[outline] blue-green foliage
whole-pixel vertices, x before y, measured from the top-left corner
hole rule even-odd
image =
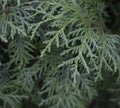
[[[10,76],[3,81],[3,77],[1,73],[0,78],[0,105],[4,108],[17,108],[21,107],[22,101],[24,98],[26,99],[30,98],[32,102],[33,102],[39,106],[45,106],[48,108],[86,108],[90,102],[97,94],[95,87],[96,82],[103,79],[102,74],[103,70],[108,70],[105,72],[118,73],[120,72],[120,58],[117,52],[117,46],[119,43],[119,36],[111,33],[106,28],[103,16],[107,15],[104,10],[105,4],[101,0],[95,1],[97,0],[35,0],[31,1],[25,0],[0,0],[0,39],[0,43],[4,43],[7,47],[0,47],[4,52],[0,53],[0,57],[6,59],[6,61],[0,60],[3,68],[0,73],[10,70],[11,72]],[[7,58],[4,58],[4,55],[7,55]]]

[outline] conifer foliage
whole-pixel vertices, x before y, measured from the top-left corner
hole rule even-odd
[[[29,0],[0,0],[0,62],[1,66],[0,71],[0,106],[3,108],[22,108],[23,100],[29,100],[35,104],[39,107],[50,108],[87,108],[93,98],[97,95],[97,91],[96,86],[99,81],[104,79],[103,74],[104,73],[118,74],[117,78],[119,81],[120,63],[120,59],[118,47],[120,40],[118,35],[114,34],[108,30],[105,24],[105,18],[108,16],[105,10],[106,6],[105,2],[98,0]]]

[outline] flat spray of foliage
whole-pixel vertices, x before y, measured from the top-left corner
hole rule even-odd
[[[97,93],[95,87],[96,82],[102,79],[102,72],[111,72],[112,74],[120,72],[120,58],[118,54],[117,46],[119,43],[119,36],[113,34],[109,32],[106,27],[103,16],[107,16],[106,12],[104,11],[105,5],[101,0],[35,0],[0,0],[0,55],[1,67],[0,74],[0,104],[2,108],[21,108],[22,100],[30,98],[31,101],[41,107],[45,105],[45,108],[87,108],[87,106],[93,98]]]

